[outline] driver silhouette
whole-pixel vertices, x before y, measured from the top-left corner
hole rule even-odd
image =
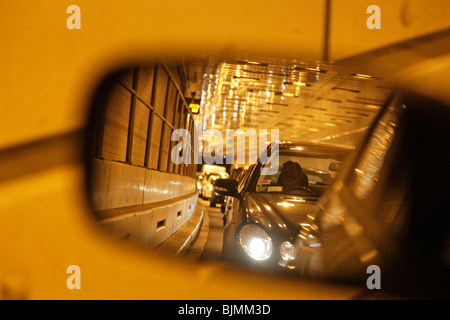
[[[281,168],[281,173],[278,179],[278,184],[283,186],[283,191],[288,191],[297,189],[301,187],[308,188],[308,180],[307,176],[303,173],[302,168],[297,162],[292,161],[288,161],[283,164],[282,170]]]

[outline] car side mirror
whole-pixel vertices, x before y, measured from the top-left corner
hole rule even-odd
[[[227,196],[236,197],[238,194],[237,188],[239,183],[237,180],[233,179],[219,179],[215,181],[214,187],[214,191],[219,194]]]

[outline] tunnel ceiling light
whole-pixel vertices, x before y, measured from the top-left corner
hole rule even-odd
[[[332,87],[331,89],[333,90],[342,91],[354,93],[360,93],[360,90],[346,88],[338,87]]]
[[[305,68],[306,70],[311,71],[319,72],[322,71],[322,70],[318,68],[306,67]]]
[[[310,87],[311,85],[312,84],[308,84],[303,82],[300,82],[296,81],[298,82],[293,82],[294,85],[299,86],[306,87]]]
[[[352,114],[361,116],[368,117],[369,115],[364,113],[358,112],[353,112],[347,111],[346,114]]]
[[[369,79],[373,78],[373,77],[369,75],[356,73],[357,74],[352,74],[353,77],[360,79]]]
[[[379,109],[385,105],[382,104],[365,104],[365,106],[366,108],[379,110]]]
[[[349,123],[353,121],[351,120],[345,119],[331,118],[331,120],[336,121],[344,122],[348,122]]]
[[[259,71],[247,69],[243,69],[242,71],[249,73],[263,74],[268,75],[276,76],[287,77],[288,75],[281,73],[276,73],[269,71],[270,72],[264,71]]]
[[[273,105],[288,106],[289,106],[288,104],[276,102],[266,102],[266,104]]]
[[[248,80],[260,81],[260,78],[249,77],[243,76],[238,76],[234,75],[233,78],[233,79],[237,79]]]
[[[260,112],[266,112],[275,113],[279,113],[279,111],[275,110],[260,110]]]
[[[294,81],[286,81],[282,84],[287,85],[293,85],[305,87],[311,87],[311,84],[305,83],[306,82]]]
[[[366,109],[350,107],[340,106],[338,106],[338,108],[348,110],[354,111],[367,112],[375,112],[378,111],[372,108],[366,108]],[[379,109],[379,107],[376,107],[376,109]]]
[[[231,119],[232,113],[247,110],[246,115],[251,111],[253,120],[271,124],[281,120],[281,114],[285,109],[279,106],[293,107],[296,113],[283,114],[284,117],[289,116],[289,123],[295,126],[302,126],[303,132],[297,135],[310,133],[304,123],[312,124],[318,128],[331,129],[333,125],[341,125],[353,123],[363,120],[377,112],[387,99],[386,94],[393,89],[386,84],[368,82],[363,79],[376,79],[375,77],[362,73],[345,72],[331,64],[322,64],[317,61],[279,61],[274,64],[270,61],[261,61],[257,58],[244,57],[227,63],[205,60],[189,69],[189,78],[196,76],[198,82],[203,81],[204,87],[205,112],[211,114],[207,117],[218,110],[212,109],[212,104],[216,105],[223,115],[219,122],[225,126],[227,119]],[[325,87],[330,95],[310,91],[308,87]],[[239,120],[242,125],[247,123],[248,116],[244,117],[238,116],[238,122],[234,121],[231,126],[238,126]],[[313,101],[304,103],[296,99],[303,98]],[[230,90],[230,82],[223,83],[230,80],[235,90]],[[299,114],[309,110],[314,110],[309,114]],[[255,112],[260,114],[261,118],[257,119]],[[333,116],[323,116],[327,112]],[[208,118],[208,124],[214,125]],[[272,121],[274,114],[276,119]]]
[[[253,65],[265,67],[268,67],[268,64],[266,63],[259,62],[255,61],[239,60],[235,62],[237,63],[236,64],[240,65],[244,64],[245,65]]]
[[[329,98],[327,98],[317,97],[317,100],[327,101],[337,103],[342,103],[342,100],[335,99]]]
[[[295,67],[294,70],[301,71],[310,71],[324,73],[328,72],[326,70],[315,67]]]
[[[292,207],[296,206],[292,203],[285,201],[283,202],[277,202],[278,207],[279,206],[288,207]],[[289,148],[292,150],[294,149],[297,150],[304,150],[302,149]]]

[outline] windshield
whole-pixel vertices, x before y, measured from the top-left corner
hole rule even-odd
[[[288,194],[313,195],[318,195],[323,192],[318,189],[322,189],[331,183],[336,173],[336,169],[342,161],[329,157],[311,157],[303,155],[287,154],[280,153],[279,158],[279,163],[278,170],[275,174],[267,175],[261,174],[257,181],[255,192],[280,192]],[[315,191],[312,193],[307,191],[309,190]]]

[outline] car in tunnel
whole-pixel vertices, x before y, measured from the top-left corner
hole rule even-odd
[[[450,129],[450,108],[440,102],[417,94],[399,93],[391,98],[377,117],[357,150],[345,164],[326,195],[320,199],[316,212],[307,215],[294,242],[294,254],[285,266],[305,276],[337,281],[344,281],[356,284],[365,283],[370,269],[376,267],[381,275],[383,290],[397,296],[424,299],[448,299],[450,295],[450,253],[449,230],[450,217],[445,196],[450,194]]]
[[[208,178],[214,175],[214,179],[218,176],[222,176],[220,178],[226,177],[223,175],[227,175],[226,170],[227,169],[223,166],[210,164],[203,164],[200,171],[196,173],[196,180],[197,180],[196,184],[200,194],[202,196],[207,193],[212,189],[203,191],[205,190],[202,189],[207,185],[208,188],[211,188],[210,184],[212,183],[208,182]]]
[[[219,204],[221,208],[221,212],[224,212],[225,206],[225,196],[216,192],[215,187],[215,181],[217,181],[218,180],[214,180],[213,182],[212,180],[212,187],[209,205],[211,206],[209,207],[216,207],[217,204]]]
[[[221,194],[216,191],[215,183],[216,179],[213,184],[213,188],[212,193],[210,200],[210,206],[215,208],[216,204],[220,204],[220,209],[222,213],[225,213],[228,200],[229,199],[225,195]],[[249,168],[249,166],[245,166],[247,167],[241,167],[233,168],[231,171],[230,178],[237,180],[240,180],[243,175]]]
[[[268,147],[267,154],[271,152],[270,161],[264,161],[260,158],[256,164],[248,170],[240,181],[233,179],[221,179],[216,181],[216,191],[231,198],[224,218],[225,224],[224,228],[222,253],[224,260],[260,270],[275,271],[283,270],[286,263],[293,253],[294,241],[302,223],[306,220],[308,215],[317,210],[317,202],[328,186],[336,172],[329,170],[336,168],[336,164],[344,162],[353,149],[341,146],[335,146],[322,143],[276,142]],[[263,169],[273,168],[272,172]],[[278,159],[277,165],[272,159]]]
[[[206,200],[206,199],[210,199],[213,193],[213,189],[214,183],[217,179],[220,179],[228,176],[228,174],[226,173],[212,173],[206,175],[202,182],[202,187],[200,193],[201,197]]]

